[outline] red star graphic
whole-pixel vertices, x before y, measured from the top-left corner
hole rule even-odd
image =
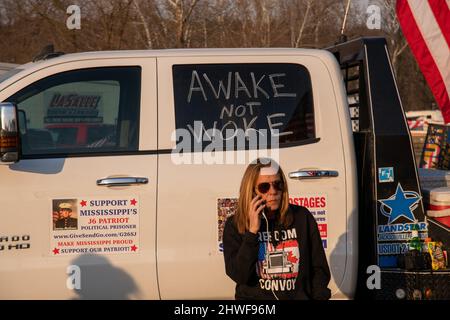
[[[136,205],[137,201],[138,200],[135,200],[134,198],[130,201],[131,205]]]
[[[59,249],[58,248],[54,248],[53,251],[53,253],[56,254],[54,255],[59,254]]]
[[[136,250],[139,248],[135,245],[134,245],[132,246],[131,247],[131,251],[136,252]]]
[[[80,204],[83,208],[84,207],[87,205],[87,201],[83,200],[80,202]]]

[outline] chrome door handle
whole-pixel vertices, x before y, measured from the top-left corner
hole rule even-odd
[[[338,171],[330,170],[298,170],[300,171],[290,172],[289,174],[289,178],[294,179],[316,179],[321,178],[338,177]]]
[[[148,178],[138,177],[113,177],[111,178],[106,178],[97,180],[97,185],[100,186],[123,186],[141,184],[147,184],[148,182]]]

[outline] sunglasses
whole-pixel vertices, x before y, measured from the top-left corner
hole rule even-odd
[[[282,181],[278,180],[274,181],[269,183],[270,182],[267,182],[261,183],[257,185],[257,189],[260,193],[264,194],[268,192],[270,189],[271,184],[275,190],[278,191],[283,191],[284,189],[284,185]]]

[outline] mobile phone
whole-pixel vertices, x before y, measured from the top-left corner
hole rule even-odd
[[[261,215],[266,216],[265,209],[266,211],[266,207],[264,207],[264,208],[260,213]],[[258,195],[254,192],[253,193],[253,198],[257,196],[261,197],[262,199],[262,196]],[[266,202],[266,200],[263,200],[262,204],[265,206]]]

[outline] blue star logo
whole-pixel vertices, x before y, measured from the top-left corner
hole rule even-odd
[[[413,222],[416,220],[412,211],[416,209],[421,198],[417,192],[409,191],[404,191],[399,183],[396,190],[395,194],[387,199],[378,200],[381,204],[380,210],[382,214],[389,218],[388,224],[390,224],[402,216]],[[390,210],[388,212],[386,208]]]

